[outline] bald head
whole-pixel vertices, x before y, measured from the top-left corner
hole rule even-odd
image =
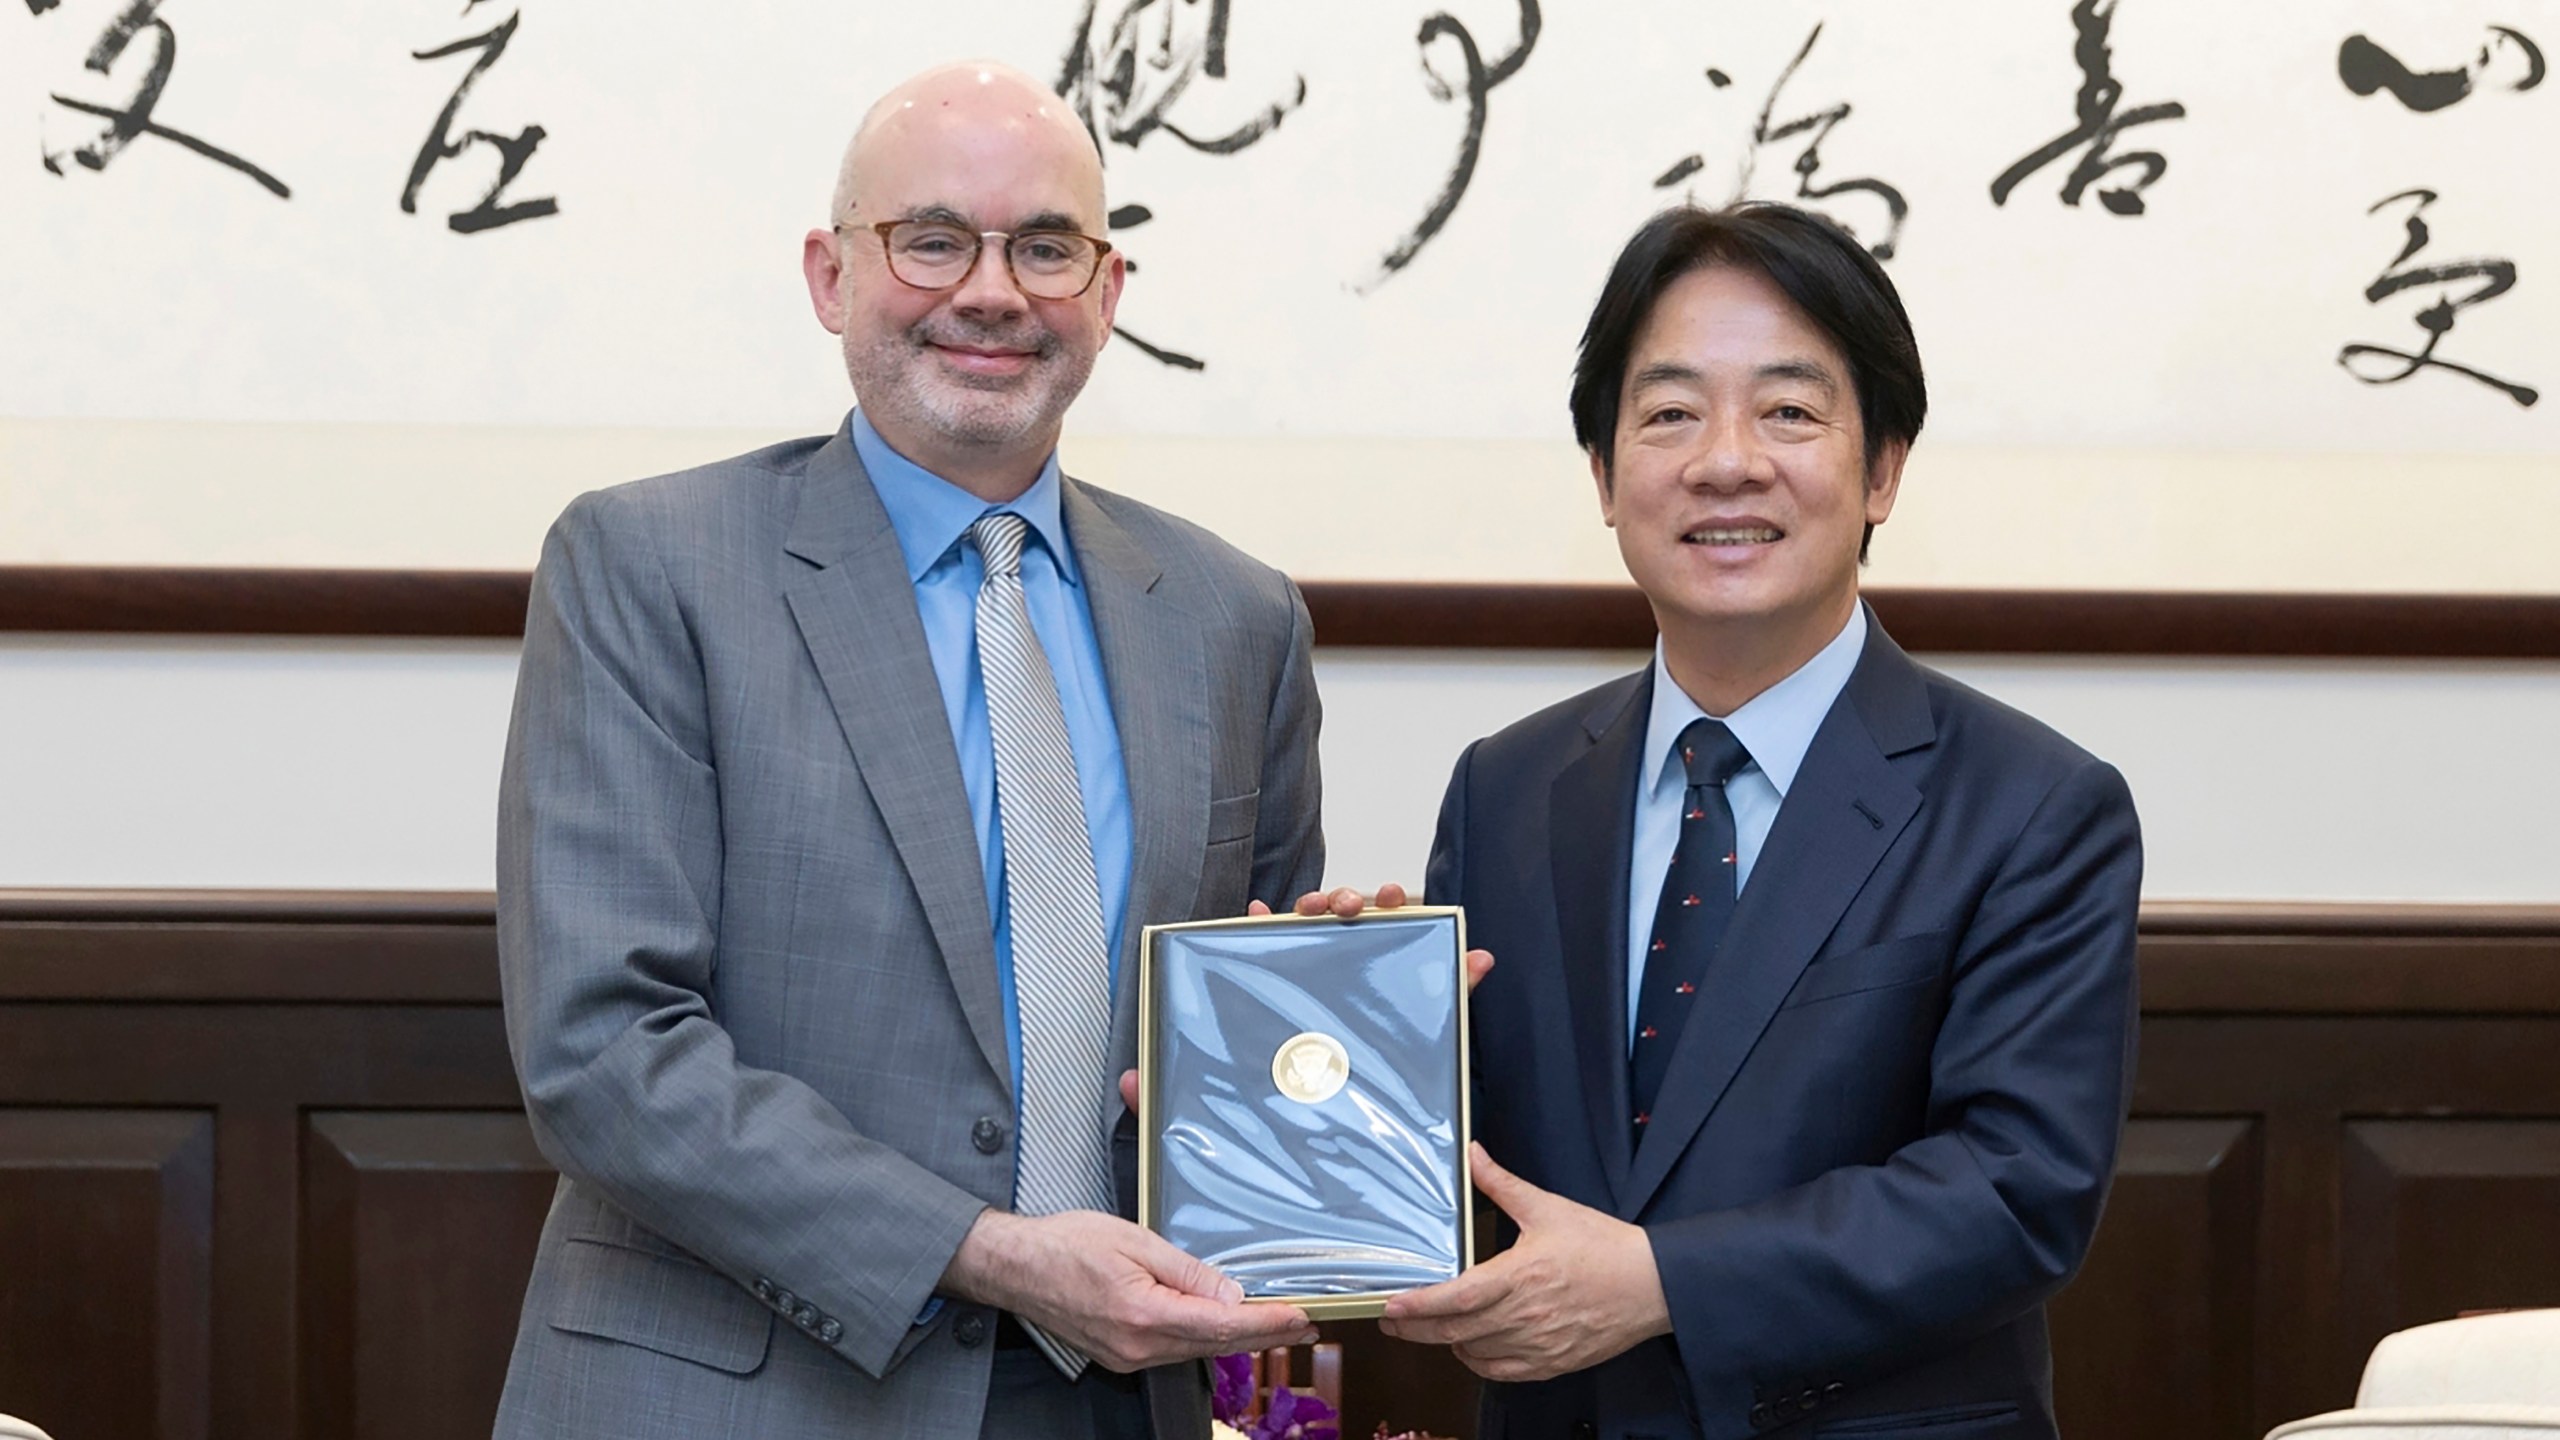
[[[1012,498],[1034,482],[1110,333],[1127,266],[1107,243],[1100,154],[1071,108],[1027,74],[988,61],[939,66],[896,86],[872,107],[846,151],[829,222],[803,236],[802,269],[819,322],[839,336],[859,407],[892,449],[990,501]],[[967,251],[966,267],[901,274],[881,225],[920,225],[906,235],[946,259]],[[1042,266],[1038,296],[1022,288],[1014,256],[1027,243]],[[1091,260],[1080,290],[1055,293],[1073,280],[1050,263],[1061,252]],[[971,239],[997,231],[1014,239],[988,248]],[[1098,250],[1079,250],[1068,233],[1098,242]]]
[[[1077,218],[1094,234],[1102,234],[1104,211],[1101,157],[1091,136],[1064,100],[1025,72],[994,61],[963,61],[935,66],[895,86],[870,107],[844,153],[833,196],[832,217],[865,223],[902,217],[885,212],[874,181],[889,171],[906,177],[918,163],[933,164],[933,157],[965,159],[999,150],[1015,160],[1045,167],[1090,208]]]

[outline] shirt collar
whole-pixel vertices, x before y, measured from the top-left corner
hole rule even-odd
[[[993,505],[927,470],[895,451],[857,408],[848,421],[851,442],[886,511],[905,560],[911,582],[919,582],[957,547],[966,531],[984,514],[1001,511],[1019,514],[1047,549],[1060,575],[1070,586],[1080,584],[1078,568],[1063,525],[1061,472],[1053,451],[1031,487],[1015,500]]]
[[[1769,779],[1783,801],[1821,723],[1854,672],[1868,628],[1863,602],[1856,605],[1839,635],[1794,672],[1721,719],[1750,754],[1752,762]],[[1659,638],[1653,664],[1653,687],[1640,794],[1654,794],[1664,781],[1674,741],[1690,723],[1706,714],[1670,676]]]

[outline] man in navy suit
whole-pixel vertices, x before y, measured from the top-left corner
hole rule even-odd
[[[2122,777],[2050,729],[1907,658],[1858,598],[1858,570],[1872,529],[1887,518],[1927,401],[1917,347],[1894,286],[1859,244],[1824,220],[1782,205],[1657,215],[1623,250],[1585,332],[1571,398],[1575,425],[1628,570],[1649,598],[1662,637],[1652,664],[1475,742],[1454,768],[1429,869],[1430,900],[1466,906],[1471,937],[1501,959],[1474,995],[1480,1187],[1504,1212],[1501,1253],[1455,1281],[1391,1301],[1389,1333],[1445,1344],[1486,1380],[1486,1437],[2052,1437],[2045,1303],[2082,1261],[2113,1169],[2133,1070],[2139,829]]]

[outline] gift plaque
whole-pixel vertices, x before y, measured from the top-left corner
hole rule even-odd
[[[1280,916],[1147,927],[1142,938],[1140,985],[1140,1217],[1143,1224],[1238,1281],[1249,1299],[1296,1302],[1313,1318],[1376,1317],[1388,1295],[1453,1278],[1472,1261],[1463,915],[1452,907],[1402,907],[1354,918]]]

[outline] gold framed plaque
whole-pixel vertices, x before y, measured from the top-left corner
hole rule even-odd
[[[1146,927],[1141,941],[1139,988],[1139,1221],[1238,1281],[1249,1300],[1289,1301],[1319,1319],[1376,1317],[1390,1295],[1453,1278],[1473,1262],[1464,915],[1455,908],[1413,906],[1342,917],[1269,916]]]

